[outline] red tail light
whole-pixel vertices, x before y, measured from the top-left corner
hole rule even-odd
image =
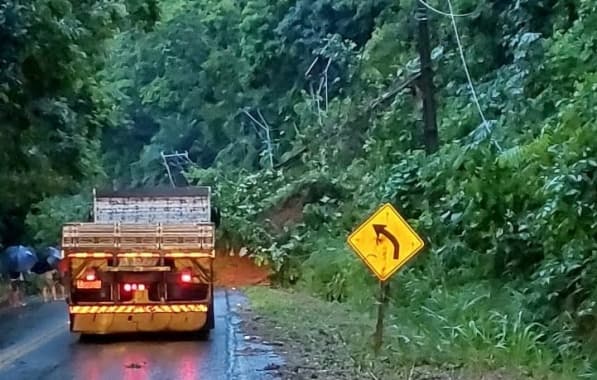
[[[192,277],[191,273],[187,272],[183,272],[180,278],[181,282],[186,283],[190,283],[192,281]]]
[[[146,290],[146,286],[143,284],[135,284],[125,283],[123,286],[123,290],[126,292],[130,292],[134,290],[137,290],[142,291]]]
[[[98,277],[96,274],[95,268],[94,268],[87,271],[82,278],[76,280],[76,285],[75,285],[77,289],[81,289],[94,290],[101,289],[102,285],[102,281]]]

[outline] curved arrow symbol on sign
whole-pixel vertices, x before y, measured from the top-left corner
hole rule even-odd
[[[394,247],[394,251],[393,258],[396,260],[400,259],[399,258],[399,254],[400,246],[399,242],[396,237],[386,230],[386,225],[376,224],[374,224],[373,227],[377,236],[378,242],[379,240],[380,235],[383,235],[387,237],[393,245]]]

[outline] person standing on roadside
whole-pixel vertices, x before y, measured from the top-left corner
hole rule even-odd
[[[10,275],[10,286],[9,303],[11,307],[27,306],[24,302],[23,290],[24,278],[21,272],[16,273],[12,272]]]
[[[53,302],[54,301],[58,300],[57,293],[57,288],[60,288],[61,299],[64,299],[64,289],[61,284],[58,271],[54,269],[43,274],[43,281],[42,296],[44,302],[48,302],[51,294]]]

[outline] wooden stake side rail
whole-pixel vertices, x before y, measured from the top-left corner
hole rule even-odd
[[[72,252],[81,250],[99,252],[117,251],[124,252],[162,252],[166,251],[175,252],[212,252],[214,248],[215,230],[213,224],[209,223],[187,224],[121,224],[79,223],[63,225],[62,236],[62,249],[66,252]]]

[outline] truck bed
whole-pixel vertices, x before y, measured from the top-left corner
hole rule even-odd
[[[94,193],[94,223],[102,223],[154,224],[158,223],[169,224],[206,223],[211,221],[210,187],[190,187],[188,188],[142,189],[114,191],[98,191]]]
[[[91,223],[71,223],[63,226],[62,241],[62,249],[66,252],[111,252],[115,251],[136,253],[147,252],[201,252],[213,255],[215,232],[213,223],[165,224],[160,223],[152,224]]]

